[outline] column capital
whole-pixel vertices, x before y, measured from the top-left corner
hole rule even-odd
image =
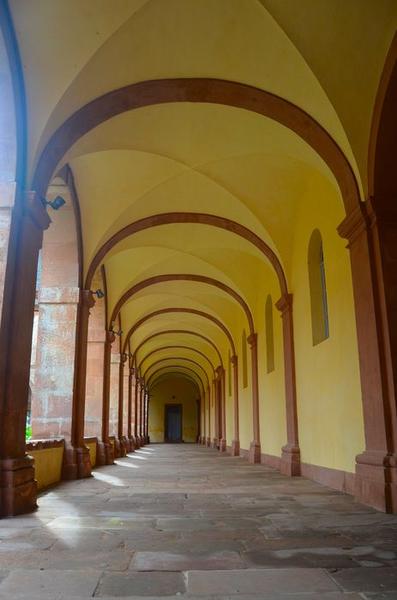
[[[282,315],[286,313],[287,312],[292,310],[293,299],[293,295],[289,293],[284,293],[281,297],[275,304],[276,308],[280,311]]]
[[[238,362],[238,356],[235,354],[230,357],[230,361],[233,367],[235,368],[237,366]]]
[[[247,337],[247,341],[251,349],[252,350],[257,347],[257,333],[253,332]]]
[[[128,354],[126,353],[122,353],[121,356],[121,363],[124,365],[126,362],[128,358]]]

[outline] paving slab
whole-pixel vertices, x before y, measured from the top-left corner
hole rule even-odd
[[[0,582],[0,593],[11,599],[18,595],[24,595],[27,600],[31,594],[45,595],[43,594],[51,595],[55,598],[62,594],[69,597],[82,596],[93,596],[101,575],[101,571],[79,570],[68,571],[64,570],[60,571],[54,570],[49,571],[17,569],[11,572],[4,580]]]
[[[208,594],[212,593],[225,594],[260,593],[305,593],[310,592],[323,593],[333,591],[339,591],[339,587],[328,575],[326,571],[319,569],[293,569],[267,569],[259,570],[251,569],[235,571],[191,571],[187,573],[187,592],[194,594]]]
[[[177,571],[200,570],[214,570],[245,569],[246,565],[239,553],[231,551],[207,552],[192,552],[181,554],[169,552],[136,552],[130,564],[130,569],[140,571]]]
[[[342,569],[330,574],[332,578],[343,590],[350,591],[373,592],[391,592],[395,593],[397,598],[397,567],[389,567],[373,568],[364,566],[357,569]]]
[[[152,572],[148,573],[142,572],[131,572],[127,574],[111,574],[105,573],[95,593],[95,597],[102,597],[108,595],[115,597],[121,597],[137,595],[144,596],[152,596],[159,597],[185,593],[185,579],[182,573],[166,572]]]

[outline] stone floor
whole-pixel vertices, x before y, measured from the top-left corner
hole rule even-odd
[[[64,484],[42,495],[39,500],[40,509],[34,515],[0,521],[0,600],[53,600],[122,597],[203,600],[228,600],[281,599],[320,600],[397,599],[397,517],[385,515],[354,502],[352,498],[301,478],[289,479],[270,469],[193,445],[152,445],[117,461],[117,465],[96,470],[92,478]]]

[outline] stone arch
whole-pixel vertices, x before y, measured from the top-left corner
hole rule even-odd
[[[356,180],[350,164],[338,145],[323,127],[307,113],[287,100],[273,94],[246,84],[211,78],[184,78],[146,81],[129,85],[107,93],[86,104],[69,117],[53,134],[39,157],[32,181],[32,188],[41,193],[46,187],[53,173],[67,151],[79,138],[106,120],[123,112],[150,105],[175,102],[194,102],[222,104],[251,111],[272,119],[292,130],[306,142],[322,157],[333,173],[339,185],[347,213],[351,212],[358,204],[360,198]]]
[[[152,355],[157,352],[170,349],[185,349],[196,353],[202,356],[210,365],[212,369],[213,373],[215,373],[215,368],[213,364],[206,354],[200,351],[195,348],[190,346],[180,345],[167,345],[153,350],[147,354],[142,358],[140,362],[137,366],[138,371],[140,371],[143,362]]]
[[[124,346],[124,352],[132,335],[139,327],[141,325],[151,318],[159,315],[171,313],[189,313],[207,318],[213,322],[224,332],[227,337],[233,353],[235,354],[235,348],[233,339],[230,332],[222,322],[208,313],[194,309],[174,307],[169,307],[171,308],[160,309],[144,316],[134,324],[127,334]],[[221,365],[223,364],[223,360],[218,348],[210,341],[209,343],[216,349]],[[208,338],[203,338],[208,341]]]

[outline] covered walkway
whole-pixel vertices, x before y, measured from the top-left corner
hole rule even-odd
[[[26,589],[31,600],[102,597],[154,597],[226,599],[230,597],[272,599],[293,598],[318,600],[396,599],[397,592],[397,516],[386,515],[357,503],[351,497],[302,478],[289,478],[272,469],[192,444],[150,445],[116,461],[117,465],[104,467],[93,472],[93,477],[64,483],[39,496],[39,512],[2,521],[0,549],[1,567],[0,599],[27,598]]]

